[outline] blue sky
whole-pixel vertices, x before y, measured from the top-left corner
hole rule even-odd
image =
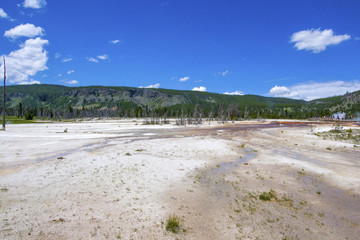
[[[232,0],[89,0],[1,0],[0,5],[0,55],[5,56],[7,61],[8,84],[59,84],[69,86],[86,86],[93,85],[147,87],[203,91],[232,94],[253,94],[269,96],[296,98],[310,100],[360,90],[360,0],[254,0],[250,1]]]

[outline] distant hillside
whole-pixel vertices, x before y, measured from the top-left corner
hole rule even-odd
[[[309,103],[310,106],[319,108],[326,109],[331,113],[339,112],[340,111],[347,112],[348,114],[352,114],[359,113],[360,111],[360,91],[355,91],[357,92],[348,93],[342,96],[328,97],[330,98],[317,99],[310,102]]]
[[[6,102],[7,114],[21,116],[30,113],[39,117],[56,118],[92,117],[96,116],[131,117],[141,117],[156,114],[174,117],[184,113],[191,116],[196,108],[204,117],[211,116],[225,115],[229,118],[256,118],[260,117],[273,118],[305,118],[324,115],[338,111],[359,112],[360,91],[336,97],[314,100],[310,102],[284,98],[275,98],[252,95],[234,96],[204,92],[161,89],[149,89],[145,88],[92,86],[86,87],[67,87],[59,85],[52,85],[42,84],[40,85],[15,85],[6,87]]]

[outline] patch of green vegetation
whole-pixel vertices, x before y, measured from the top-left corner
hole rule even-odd
[[[132,154],[128,153],[126,153],[125,156],[132,156]]]
[[[180,217],[174,214],[173,214],[171,215],[170,215],[166,221],[166,230],[169,231],[173,232],[174,233],[178,233],[180,228],[180,224],[181,220]]]
[[[305,170],[303,168],[301,171],[297,171],[298,175],[306,175],[305,172]]]
[[[277,201],[279,201],[286,206],[291,207],[293,207],[293,203],[294,203],[293,199],[289,198],[285,193],[282,198],[280,198],[282,199]]]
[[[36,119],[27,120],[23,118],[19,118],[15,116],[6,116],[6,124],[28,124],[32,123],[36,124],[43,123],[49,123],[51,122],[41,121],[40,121],[35,118]],[[0,125],[2,125],[2,117],[0,120]]]
[[[243,204],[244,209],[252,214],[254,214],[256,211],[256,207],[254,206],[250,203],[247,205],[244,203]]]
[[[277,199],[276,192],[273,190],[271,190],[267,192],[263,192],[263,193],[259,195],[259,199],[263,201],[271,201],[273,199],[277,200],[275,199]]]
[[[360,130],[358,129],[351,129],[344,130],[342,127],[336,126],[334,130],[333,128],[332,130],[326,132],[314,133],[315,136],[321,137],[325,140],[329,139],[330,140],[340,141],[347,142],[355,144],[359,144],[360,142]],[[329,150],[331,150],[332,149],[326,148]]]

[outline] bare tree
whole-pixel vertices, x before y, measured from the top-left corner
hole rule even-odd
[[[180,115],[176,121],[176,125],[184,125],[186,128],[186,116],[184,112],[184,108],[182,106],[182,109]]]
[[[199,125],[197,124],[202,124],[202,114],[200,110],[199,112],[199,109],[198,104],[196,104],[193,115],[194,120],[194,124]]]
[[[233,124],[234,123],[235,113],[235,105],[233,104],[229,104],[228,107],[227,112],[228,116],[227,118],[232,120]]]
[[[247,119],[249,115],[249,112],[247,106],[245,108],[244,114],[244,118]]]
[[[215,108],[211,107],[211,110],[208,116],[209,126],[211,122],[213,120],[214,114],[214,109]]]
[[[226,120],[225,111],[225,106],[222,104],[219,105],[218,114],[218,123],[220,123],[224,124]]]

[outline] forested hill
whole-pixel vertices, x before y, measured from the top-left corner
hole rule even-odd
[[[203,92],[162,89],[149,89],[145,88],[92,86],[86,87],[69,87],[58,85],[39,84],[41,85],[12,85],[6,87],[6,109],[8,115],[23,116],[27,114],[35,115],[39,117],[54,118],[99,117],[141,117],[153,115],[175,117],[182,114],[192,115],[195,109],[204,117],[211,116],[225,115],[232,119],[245,118],[304,118],[328,115],[334,112],[343,111],[352,114],[360,111],[360,91],[340,96],[315,100],[309,102],[284,98],[275,98],[252,95],[235,96]],[[4,91],[1,86],[0,91]]]

